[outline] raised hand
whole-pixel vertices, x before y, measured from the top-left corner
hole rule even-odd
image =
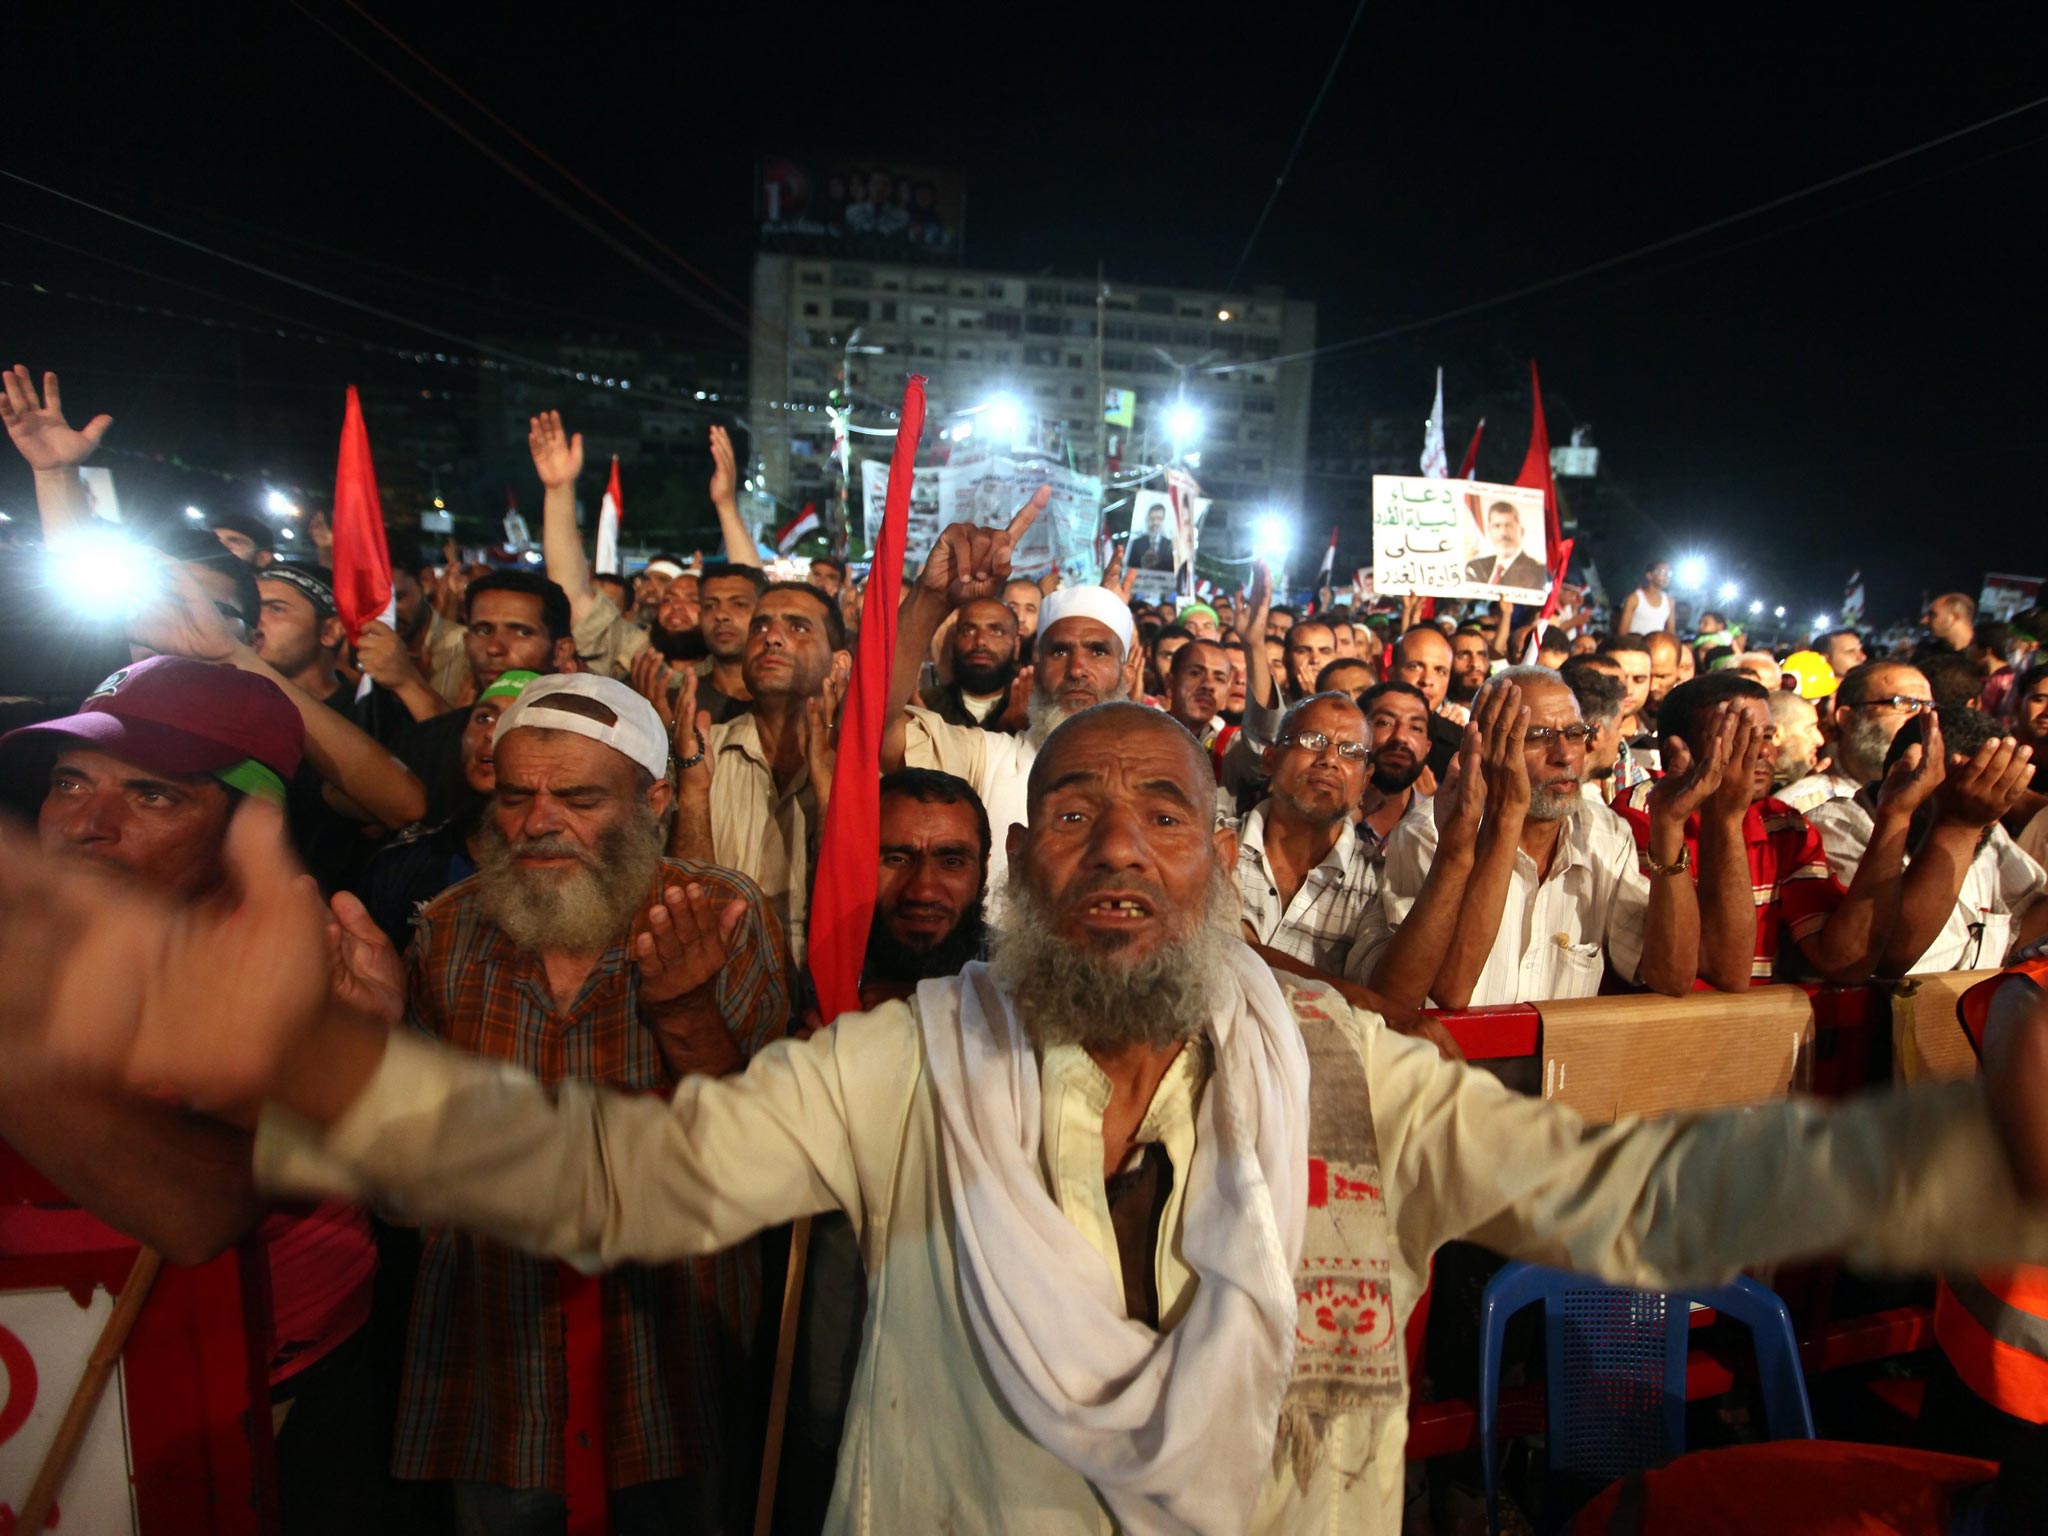
[[[1432,811],[1442,847],[1470,847],[1476,840],[1486,801],[1486,784],[1483,766],[1484,733],[1479,722],[1475,721],[1466,726],[1459,750],[1449,766],[1441,788],[1434,795]]]
[[[163,595],[129,620],[126,638],[157,653],[210,662],[229,662],[238,646],[214,604],[188,568],[161,556],[158,567],[163,584]]]
[[[104,414],[92,418],[83,429],[72,429],[64,420],[58,375],[53,371],[45,372],[42,396],[38,397],[31,375],[22,364],[0,373],[5,394],[0,394],[0,418],[25,461],[37,472],[72,469],[87,461],[100,444],[114,419]]]
[[[1648,809],[1653,820],[1662,819],[1681,824],[1711,801],[1719,807],[1721,792],[1727,789],[1729,803],[1739,802],[1738,815],[1747,813],[1755,764],[1762,737],[1747,714],[1725,702],[1716,706],[1709,720],[1708,741],[1703,755],[1695,760],[1688,745],[1676,735],[1665,738],[1662,751],[1664,774],[1649,791]]]
[[[1002,732],[1019,733],[1029,727],[1029,702],[1034,676],[1034,668],[1027,665],[1017,669],[1010,686],[1002,714],[997,723]]]
[[[736,507],[737,474],[735,457],[729,432],[722,425],[711,425],[708,434],[713,467],[708,486],[711,502],[718,507]]]
[[[1017,512],[1006,529],[998,530],[965,523],[952,524],[942,531],[917,578],[917,586],[925,592],[943,597],[949,608],[956,608],[979,598],[997,598],[1009,576],[1014,548],[1049,503],[1051,488],[1043,484]]]
[[[394,1029],[403,1020],[406,997],[405,965],[390,941],[369,915],[362,902],[348,892],[338,892],[329,900],[333,917],[326,929],[331,964],[332,992],[336,1001],[365,1017]]]
[[[1886,774],[1878,793],[1879,813],[1910,818],[1941,788],[1947,774],[1946,756],[1938,718],[1931,713],[1924,716],[1927,732],[1924,743],[1909,746]]]
[[[1981,829],[2001,820],[2017,803],[2030,786],[2032,749],[2008,737],[1983,743],[1971,758],[1956,757],[1937,793],[1937,806],[1942,820],[1955,825]]]
[[[1125,564],[1125,546],[1117,545],[1101,579],[1102,586],[1118,595],[1127,604],[1133,595],[1137,572],[1133,570],[1127,570]]]
[[[358,662],[376,684],[395,690],[409,682],[425,683],[407,647],[390,625],[374,619],[367,624],[355,644]]]
[[[814,795],[822,813],[830,798],[836,757],[836,729],[850,677],[850,667],[835,666],[823,681],[820,693],[805,700],[806,724],[805,747],[806,762]]]
[[[746,901],[738,897],[720,907],[700,884],[686,887],[669,885],[635,928],[632,944],[640,979],[638,993],[640,1003],[653,1007],[682,1000],[711,985],[731,954],[732,940],[746,912]]]
[[[660,652],[650,646],[637,653],[629,664],[629,681],[631,686],[652,705],[665,731],[673,735],[678,716],[671,701],[670,688],[671,673],[668,661]]]
[[[545,488],[552,490],[572,485],[584,468],[584,449],[582,435],[565,436],[559,411],[550,410],[530,418],[528,446],[538,476]]]
[[[1236,626],[1236,633],[1247,645],[1262,644],[1272,598],[1272,584],[1270,570],[1264,561],[1254,561],[1252,568],[1252,584],[1248,603],[1241,607]]]
[[[1487,687],[1472,723],[1480,728],[1481,742],[1479,760],[1488,805],[1496,815],[1520,821],[1532,798],[1524,745],[1532,713],[1523,703],[1519,686]]]
[[[289,848],[280,809],[250,797],[237,808],[226,838],[227,892],[215,901],[182,904],[40,851],[33,836],[0,827],[0,968],[9,982],[0,992],[0,1047],[9,1076],[56,1075],[140,1091],[168,1091],[203,1111],[251,1103],[272,1088],[285,1055],[330,1007],[331,971],[326,940],[327,913]]]

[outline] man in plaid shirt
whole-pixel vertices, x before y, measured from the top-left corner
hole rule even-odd
[[[661,857],[670,800],[667,737],[651,707],[623,683],[584,674],[537,679],[499,721],[494,741],[497,781],[476,876],[449,889],[423,912],[406,969],[405,1020],[413,1029],[479,1055],[510,1061],[552,1085],[570,1079],[665,1096],[689,1073],[731,1074],[786,1028],[785,942],[757,887],[733,872]],[[492,1533],[561,1528],[568,1495],[608,1497],[613,1530],[721,1531],[735,1393],[760,1308],[761,1276],[754,1244],[664,1266],[623,1265],[596,1279],[470,1235],[436,1227],[425,1232],[392,1463],[398,1477],[452,1480],[460,1530]],[[586,1405],[602,1435],[602,1466],[565,1447]],[[715,1052],[692,1022],[716,1014]]]

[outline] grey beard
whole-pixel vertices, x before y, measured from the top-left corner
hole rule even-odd
[[[1554,795],[1545,790],[1532,787],[1530,804],[1526,813],[1527,819],[1535,821],[1564,821],[1580,813],[1585,803],[1579,787],[1565,795]]]
[[[1078,711],[1070,710],[1061,705],[1051,696],[1041,692],[1035,683],[1027,698],[1027,728],[1023,739],[1036,751],[1052,732]],[[1120,679],[1114,690],[1100,702],[1123,701],[1126,697]]]
[[[643,808],[628,822],[603,833],[594,852],[562,839],[533,839],[510,843],[487,816],[481,831],[479,875],[484,914],[522,949],[587,954],[601,951],[626,937],[641,907],[651,901],[663,850],[660,820]],[[519,868],[512,860],[520,852],[574,854],[583,866],[567,873]]]
[[[1837,743],[1836,768],[1860,784],[1875,781],[1883,775],[1883,765],[1898,727],[1889,726],[1883,721],[1860,715],[1853,719]]]
[[[1235,888],[1220,862],[1208,882],[1202,911],[1191,915],[1184,932],[1161,945],[1148,959],[1130,966],[1057,935],[1050,908],[1015,863],[1009,868],[1004,926],[996,933],[990,974],[1011,1000],[1033,1045],[1041,1051],[1063,1043],[1110,1049],[1135,1045],[1159,1047],[1201,1038],[1219,998],[1230,984],[1229,946],[1239,940]]]

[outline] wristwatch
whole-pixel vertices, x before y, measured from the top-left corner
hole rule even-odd
[[[1654,876],[1669,876],[1683,874],[1692,867],[1691,845],[1684,844],[1677,862],[1670,864],[1661,864],[1652,859],[1646,849],[1640,856],[1640,867],[1643,873]]]

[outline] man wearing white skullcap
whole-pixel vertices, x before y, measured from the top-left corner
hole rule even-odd
[[[1129,698],[1124,672],[1136,638],[1129,605],[1106,588],[1091,585],[1063,588],[1044,599],[1035,640],[1026,732],[1014,737],[947,724],[930,710],[910,705],[921,665],[935,632],[948,614],[978,597],[998,597],[1010,576],[1012,555],[1049,497],[1043,486],[1004,530],[954,523],[936,540],[901,612],[882,761],[885,771],[907,766],[941,769],[970,782],[986,806],[993,835],[986,906],[992,924],[1000,921],[1007,870],[1006,838],[1010,825],[1025,823],[1025,783],[1042,742],[1066,718],[1098,703]]]

